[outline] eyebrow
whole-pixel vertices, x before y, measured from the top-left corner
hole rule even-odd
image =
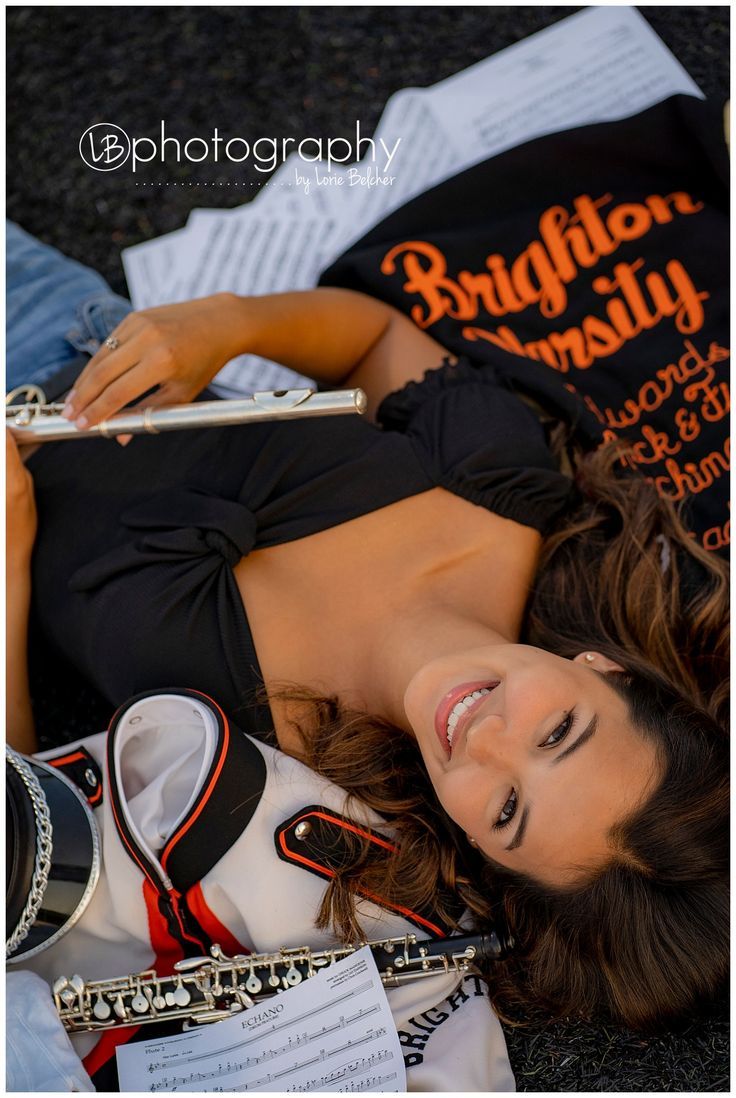
[[[556,765],[590,740],[596,732],[598,727],[598,718],[595,714],[590,722],[576,740],[552,760],[552,764]],[[522,812],[519,826],[513,839],[504,849],[508,852],[517,849],[522,843],[527,826],[530,806],[526,805]]]
[[[514,837],[511,841],[505,848],[506,851],[512,851],[519,847],[522,843],[527,824],[529,813],[529,807],[527,804],[522,812],[520,824]]]

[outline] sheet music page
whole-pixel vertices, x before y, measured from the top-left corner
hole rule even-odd
[[[189,300],[226,290],[245,295],[309,288],[315,285],[320,271],[329,261],[330,240],[335,227],[331,220],[288,214],[284,210],[270,215],[254,203],[232,210],[193,210],[185,229],[128,250],[126,257],[126,275],[141,273],[147,287],[155,282],[156,290],[142,290],[147,298],[144,307]],[[253,355],[241,355],[230,361],[218,374],[211,388],[222,397],[249,395],[257,390],[275,390],[302,387],[313,384],[312,380],[281,365]]]
[[[637,113],[674,94],[688,94],[703,98],[702,92],[636,8],[628,6],[587,8],[428,88],[428,100],[440,124],[452,131],[462,157],[454,172],[544,134],[592,123],[618,119]]]
[[[409,198],[487,158],[545,134],[632,115],[678,92],[703,97],[699,88],[638,11],[632,7],[587,8],[426,89],[403,89],[391,97],[377,128],[375,138],[382,137],[390,147],[399,135],[403,139],[395,158],[397,185],[370,190],[357,211],[345,247],[361,237],[368,229]]]
[[[464,159],[462,149],[455,140],[452,129],[448,129],[431,106],[427,89],[403,89],[391,96],[375,132],[374,140],[383,140],[391,150],[400,141],[386,175],[393,177],[391,185],[370,185],[370,175],[376,171],[370,163],[361,162],[353,167],[354,176],[348,176],[351,215],[345,222],[346,233],[341,250],[352,240],[357,239],[389,213],[416,195],[428,190],[442,179],[456,173]],[[358,179],[367,179],[366,183],[359,183]]]
[[[366,946],[293,988],[259,1002],[251,1008],[221,1022],[204,1025],[175,1036],[118,1047],[117,1060],[121,1091],[159,1093],[178,1091],[200,1092],[253,1091],[297,1093],[335,1092],[406,1092],[406,1078],[402,1051],[384,989],[370,948]]]
[[[297,213],[330,218],[339,222],[349,215],[343,211],[350,189],[346,182],[348,169],[333,163],[331,173],[323,162],[305,162],[297,152],[293,152],[282,163],[253,201],[260,211]]]
[[[145,241],[122,250],[122,262],[132,304],[136,310],[149,308],[168,302],[171,283],[176,278],[177,262],[183,262],[190,266],[194,257],[191,234],[188,226],[154,239]]]
[[[180,263],[182,273],[171,287],[170,300],[181,301],[226,290],[243,295],[253,295],[309,288],[316,285],[335,226],[333,221],[281,211],[270,214],[254,204],[231,211],[194,211],[190,218],[192,238],[186,246],[194,257],[192,264]],[[211,387],[222,396],[241,395],[260,390],[297,388],[312,384],[310,379],[281,365],[253,355],[241,355],[229,362],[218,374]]]

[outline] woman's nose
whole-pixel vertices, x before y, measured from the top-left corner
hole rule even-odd
[[[468,755],[476,761],[500,761],[507,758],[512,748],[510,743],[504,718],[498,714],[487,714],[471,723],[468,729],[466,737],[466,750]]]

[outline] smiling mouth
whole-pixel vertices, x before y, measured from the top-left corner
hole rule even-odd
[[[499,680],[464,683],[459,685],[445,695],[435,714],[435,730],[443,750],[449,759],[452,755],[453,745],[467,725],[470,717],[482,703],[484,698],[499,685]]]

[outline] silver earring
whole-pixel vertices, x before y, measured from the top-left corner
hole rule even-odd
[[[589,652],[590,653],[586,653],[584,658],[587,662],[591,662],[595,659],[595,655],[594,654]]]

